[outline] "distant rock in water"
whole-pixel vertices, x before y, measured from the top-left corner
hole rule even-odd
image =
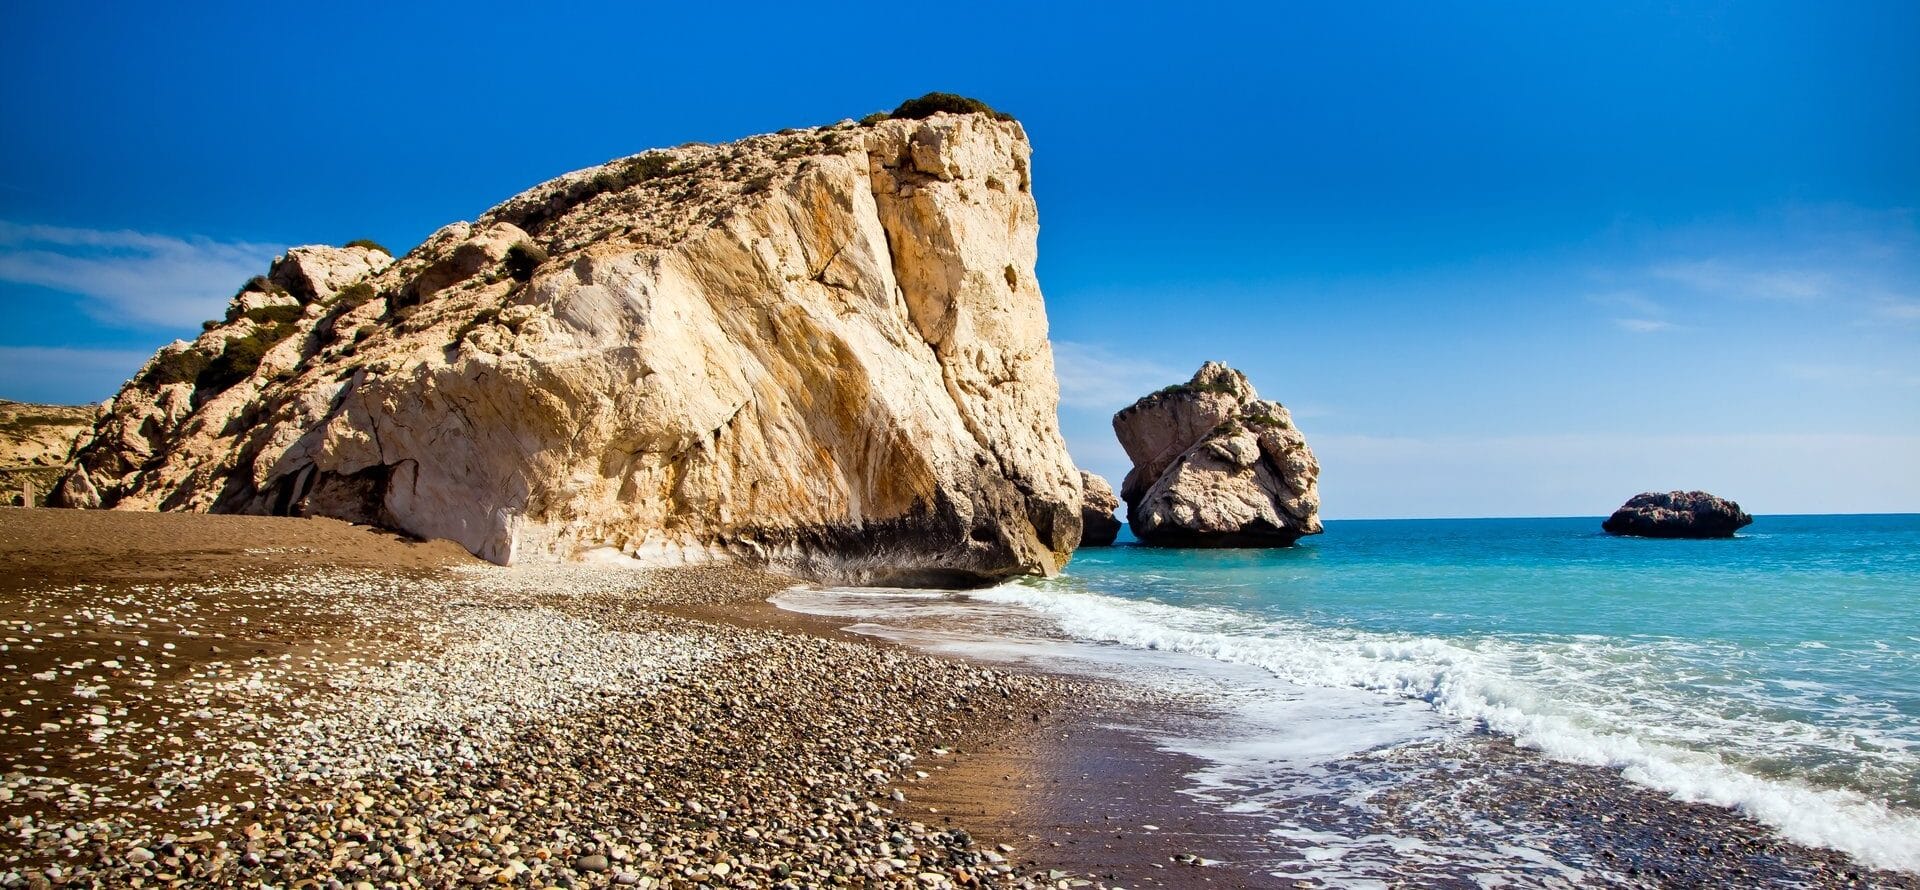
[[[1603,530],[1613,535],[1664,538],[1720,538],[1733,536],[1737,530],[1752,523],[1753,517],[1742,511],[1737,503],[1700,491],[1644,492],[1633,497],[1602,523]]]
[[[1114,514],[1120,503],[1108,482],[1102,477],[1082,470],[1080,474],[1084,495],[1082,506],[1082,526],[1081,547],[1103,547],[1112,545],[1122,524]]]
[[[544,182],[468,222],[451,223],[398,260],[373,247],[295,248],[247,286],[198,339],[164,347],[116,397],[83,446],[66,492],[104,507],[337,517],[459,543],[497,564],[618,553],[652,563],[744,561],[811,578],[853,583],[963,585],[1058,571],[1081,539],[1081,482],[1057,426],[1058,393],[1036,268],[1037,228],[1028,139],[1020,124],[985,113],[934,113],[915,119],[876,120],[650,151]]]
[[[1121,495],[1128,505],[1128,522],[1133,532],[1144,544],[1173,547],[1280,547],[1323,530],[1318,516],[1317,461],[1286,409],[1276,402],[1261,400],[1245,376],[1221,363],[1207,362],[1187,384],[1172,386],[1143,398],[1115,415],[1113,422],[1118,439],[1135,465],[1124,480]]]

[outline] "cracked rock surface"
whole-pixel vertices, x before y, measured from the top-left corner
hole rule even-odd
[[[1319,464],[1288,411],[1277,402],[1260,399],[1245,375],[1223,364],[1209,361],[1188,381],[1146,396],[1114,415],[1114,430],[1134,465],[1122,484],[1121,497],[1128,504],[1128,523],[1136,538],[1148,545],[1178,547],[1278,547],[1322,531],[1317,484]]]
[[[1027,136],[1018,123],[975,114],[840,125],[648,152],[543,182],[472,221],[451,224],[399,259],[367,246],[295,248],[237,294],[227,316],[195,340],[166,346],[110,403],[59,490],[67,505],[333,517],[450,541],[500,565],[608,553],[660,564],[746,562],[805,577],[847,582],[961,586],[1059,570],[1081,538],[1081,483],[1057,428],[1057,387],[1035,266],[1037,227]]]

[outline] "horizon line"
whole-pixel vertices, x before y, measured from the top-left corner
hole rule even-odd
[[[1549,515],[1471,516],[1413,516],[1385,517],[1379,516],[1359,517],[1321,518],[1325,522],[1396,521],[1473,521],[1535,519],[1589,519],[1604,520],[1609,514],[1553,514]],[[1838,516],[1920,516],[1920,509],[1910,511],[1808,512],[1751,513],[1755,519],[1770,517],[1776,518]]]

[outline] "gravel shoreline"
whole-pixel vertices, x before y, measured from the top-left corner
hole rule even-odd
[[[289,571],[266,565],[169,583],[33,584],[16,561],[4,609],[8,687],[0,799],[0,886],[860,886],[1030,886],[1000,850],[981,847],[958,828],[912,820],[894,810],[963,752],[1031,731],[1061,709],[1090,706],[1103,692],[1058,678],[1015,674],[881,646],[694,620],[666,613],[677,605],[759,601],[789,581],[742,569],[619,571],[581,567],[386,569],[313,565],[321,553]],[[251,548],[255,561],[304,555]]]

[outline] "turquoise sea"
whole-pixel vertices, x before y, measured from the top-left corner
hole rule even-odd
[[[793,591],[777,601],[785,607],[854,619],[859,629],[936,649],[1070,666],[1185,687],[1212,685],[1241,712],[1237,739],[1194,738],[1191,752],[1215,763],[1214,785],[1240,787],[1232,772],[1336,759],[1365,749],[1484,729],[1558,759],[1617,768],[1626,779],[1686,799],[1736,808],[1797,841],[1841,849],[1879,867],[1920,871],[1920,515],[1763,516],[1732,540],[1681,541],[1615,538],[1599,532],[1599,518],[1329,521],[1326,533],[1283,550],[1165,550],[1129,545],[1080,551],[1063,576],[956,595],[863,590]]]

